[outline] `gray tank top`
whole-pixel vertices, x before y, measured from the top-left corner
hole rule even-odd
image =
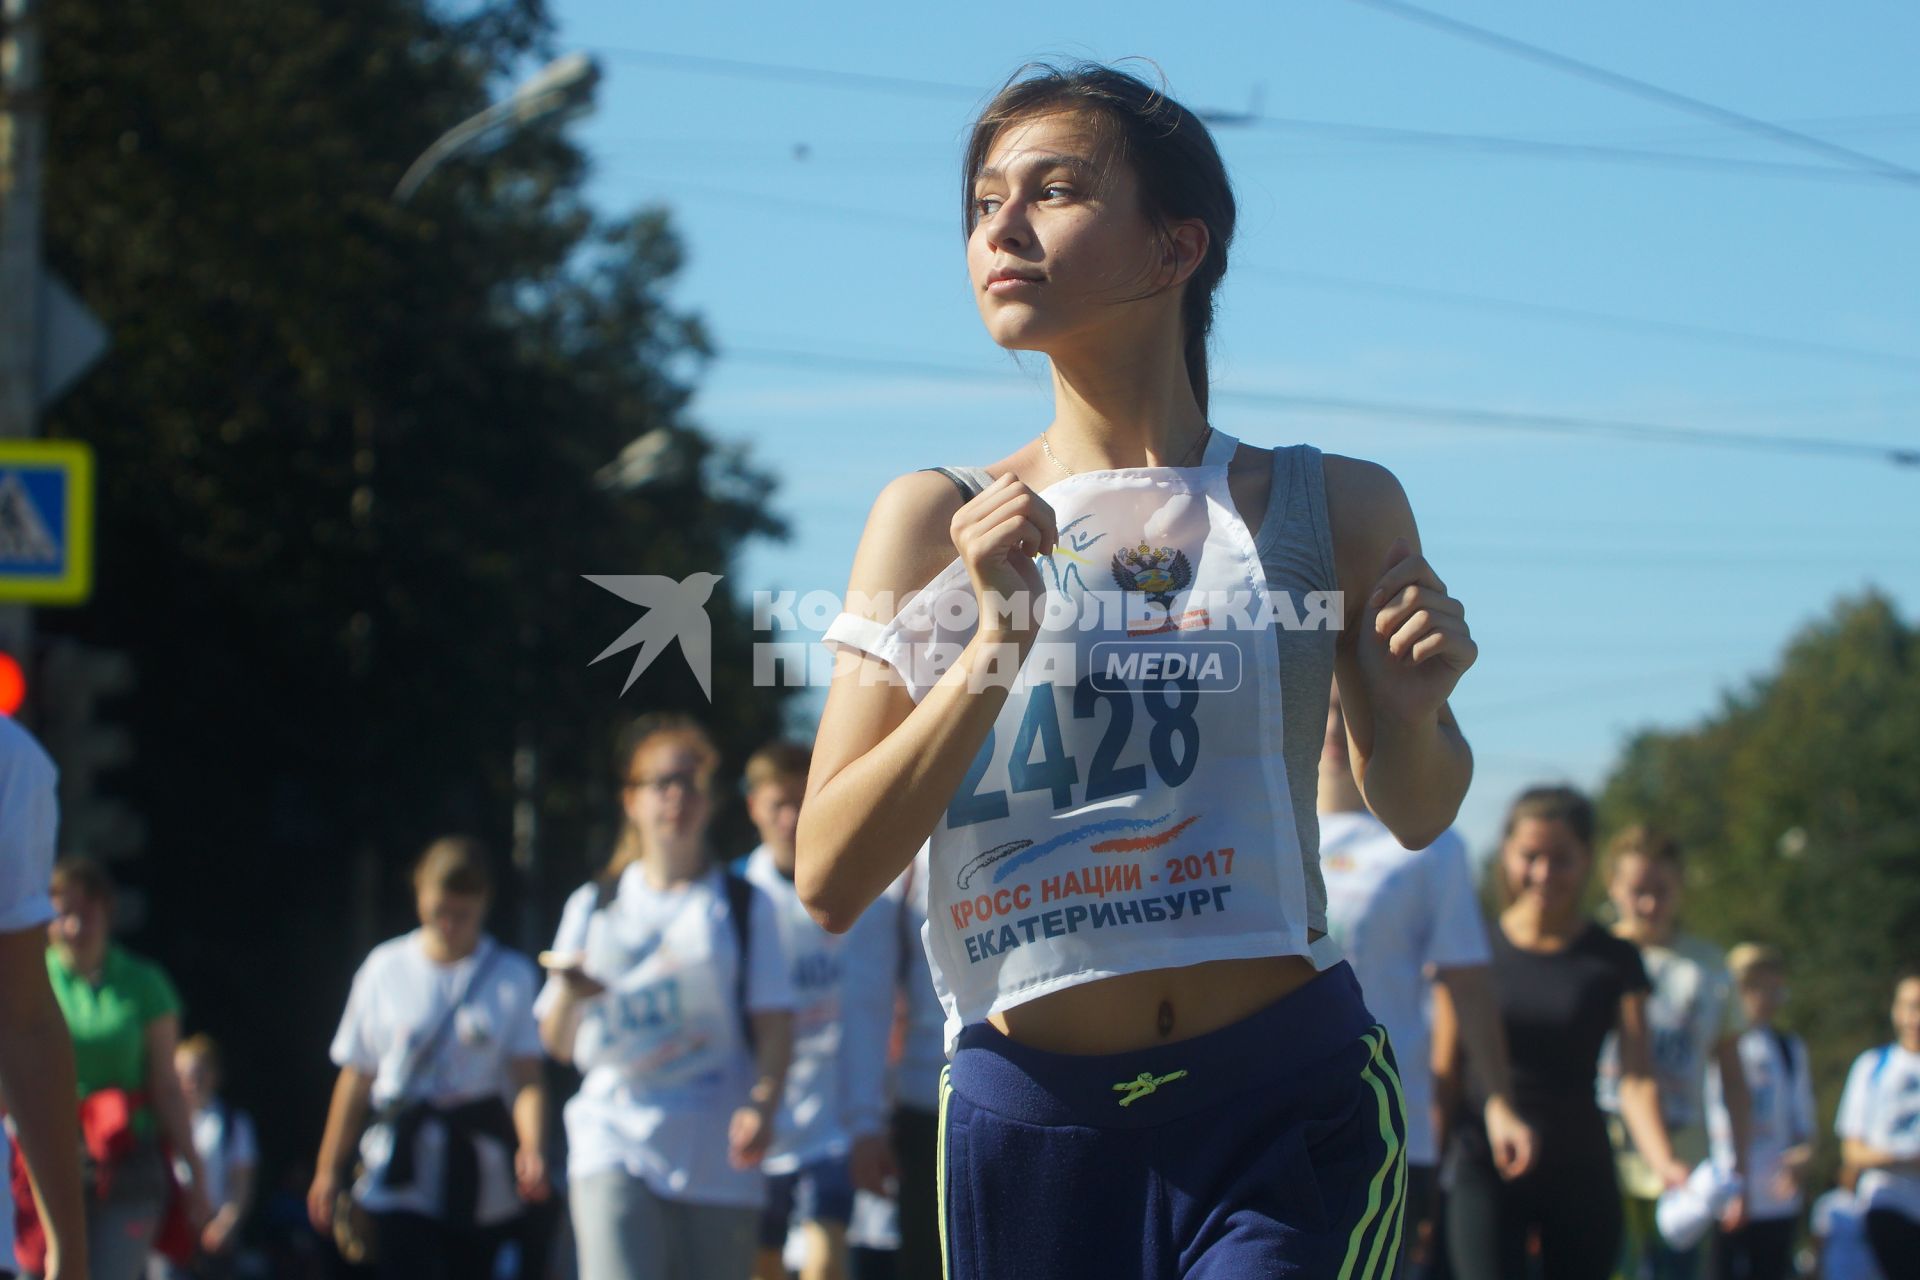
[[[1326,891],[1319,858],[1319,832],[1316,809],[1319,766],[1332,681],[1337,631],[1325,628],[1295,629],[1275,628],[1284,701],[1283,749],[1306,881],[1309,928],[1317,935],[1326,931]],[[1335,592],[1338,588],[1325,496],[1321,451],[1307,444],[1272,449],[1273,473],[1269,503],[1254,538],[1271,596],[1289,598],[1293,617],[1310,618],[1306,597],[1313,592]],[[993,479],[982,467],[935,467],[971,498]]]

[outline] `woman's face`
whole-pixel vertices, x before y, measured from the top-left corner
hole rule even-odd
[[[1638,855],[1625,855],[1616,861],[1608,886],[1608,893],[1622,923],[1635,932],[1659,940],[1670,937],[1676,921],[1681,893],[1679,870],[1671,863]]]
[[[94,898],[81,889],[70,886],[51,893],[54,916],[48,926],[50,942],[74,955],[89,956],[106,944],[110,930],[110,913],[105,903]]]
[[[446,952],[455,956],[467,956],[477,947],[488,906],[488,900],[484,895],[452,892],[430,885],[416,889],[416,906],[422,927],[436,935]]]
[[[703,835],[710,812],[708,784],[701,757],[688,743],[658,737],[645,745],[635,754],[625,793],[626,811],[650,848],[664,843],[682,844],[697,840]]]
[[[1090,335],[1130,324],[1146,324],[1155,306],[1179,305],[1175,291],[1140,300],[1149,306],[1117,306],[1171,280],[1172,264],[1141,207],[1136,176],[1126,163],[1102,163],[1095,135],[1078,113],[1055,112],[1010,123],[997,136],[972,187],[977,220],[968,242],[969,276],[989,335],[1004,348],[1054,353]]]
[[[1543,915],[1553,917],[1576,912],[1591,867],[1591,852],[1563,820],[1529,817],[1519,820],[1501,848],[1502,868],[1511,899],[1517,904],[1525,901],[1537,907]]]

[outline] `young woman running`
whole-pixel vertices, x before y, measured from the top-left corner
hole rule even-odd
[[[718,866],[707,840],[718,751],[704,728],[685,716],[655,712],[630,725],[616,750],[625,830],[604,874],[575,892],[566,904],[548,965],[552,974],[538,1001],[541,1035],[550,1053],[585,1073],[580,1089],[565,1107],[572,1220],[582,1280],[698,1280],[747,1277],[753,1267],[756,1231],[768,1189],[758,1166],[770,1147],[791,1051],[794,1000],[775,909],[765,894]]]
[[[1541,787],[1524,792],[1509,809],[1496,868],[1507,903],[1491,933],[1494,981],[1507,1034],[1516,1105],[1536,1136],[1536,1160],[1523,1176],[1503,1182],[1482,1126],[1456,1123],[1452,1138],[1455,1179],[1448,1198],[1447,1234],[1453,1273],[1472,1280],[1522,1280],[1529,1275],[1529,1238],[1538,1235],[1542,1274],[1555,1280],[1599,1280],[1612,1274],[1619,1255],[1623,1218],[1612,1146],[1594,1091],[1602,1043],[1617,1030],[1620,1111],[1637,1148],[1665,1186],[1681,1185],[1690,1171],[1674,1157],[1658,1104],[1647,1015],[1649,983],[1638,949],[1584,915],[1581,901],[1593,869],[1593,810],[1584,796],[1566,787]]]
[[[1051,359],[1056,413],[1044,431],[986,469],[901,476],[879,495],[855,559],[845,613],[827,635],[845,648],[823,716],[799,832],[799,891],[827,927],[845,930],[930,841],[927,947],[946,1007],[951,1064],[941,1102],[944,1247],[949,1276],[1388,1276],[1397,1259],[1404,1178],[1402,1107],[1390,1052],[1349,971],[1312,946],[1325,927],[1313,803],[1324,710],[1336,665],[1361,785],[1371,806],[1406,844],[1429,844],[1454,817],[1472,762],[1445,700],[1476,654],[1460,609],[1423,558],[1402,489],[1381,467],[1295,448],[1246,448],[1207,423],[1206,340],[1235,218],[1232,195],[1213,141],[1192,113],[1134,78],[1100,66],[1024,74],[1000,92],[974,127],[963,170],[969,276],[991,338]]]

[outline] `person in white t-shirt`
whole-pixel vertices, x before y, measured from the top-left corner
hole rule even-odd
[[[87,1275],[86,1228],[74,1118],[77,1114],[74,1055],[66,1019],[53,994],[46,961],[47,925],[54,915],[49,889],[58,815],[56,767],[32,735],[8,716],[0,716],[0,1095],[12,1113],[6,1121],[18,1141],[48,1243],[48,1280]],[[0,1275],[10,1274],[14,1264],[13,1213],[0,1211]],[[0,1161],[12,1161],[6,1134],[0,1132]]]
[[[155,1253],[148,1266],[148,1280],[214,1280],[233,1274],[239,1246],[239,1228],[253,1201],[259,1155],[252,1117],[219,1097],[224,1075],[219,1047],[211,1036],[201,1032],[182,1041],[174,1053],[175,1068],[190,1115],[193,1138],[206,1178],[206,1193],[213,1216],[200,1234],[201,1257],[190,1267],[182,1267]],[[176,1176],[184,1179],[184,1162],[176,1161]]]
[[[947,1061],[944,1043],[945,1014],[921,939],[928,912],[929,850],[923,846],[897,879],[862,917],[883,912],[890,923],[873,970],[889,980],[893,1019],[889,1052],[893,1060],[888,1091],[891,1107],[884,1161],[864,1176],[856,1159],[856,1185],[869,1190],[877,1183],[890,1184],[893,1215],[889,1233],[894,1273],[902,1280],[941,1274],[940,1218],[937,1210],[940,1080]]]
[[[1866,1233],[1864,1207],[1850,1188],[1838,1185],[1816,1199],[1810,1217],[1809,1229],[1817,1250],[1817,1274],[1820,1280],[1887,1280],[1875,1260]]]
[[[1729,1127],[1732,1172],[1747,1183],[1750,1103],[1737,1043],[1742,1022],[1723,951],[1679,928],[1684,882],[1681,848],[1669,835],[1645,824],[1623,828],[1608,844],[1608,895],[1618,915],[1613,933],[1638,947],[1653,990],[1645,1007],[1660,1109],[1678,1161],[1691,1169],[1709,1157],[1704,1094],[1708,1064],[1719,1063]],[[1634,1148],[1620,1114],[1618,1036],[1604,1045],[1598,1084],[1599,1103],[1612,1117],[1626,1228],[1620,1270],[1628,1278],[1650,1276],[1652,1280],[1689,1280],[1698,1273],[1702,1248],[1674,1249],[1659,1235],[1654,1208],[1669,1182]],[[1746,1197],[1734,1195],[1720,1221],[1728,1231],[1739,1229],[1746,1221]]]
[[[375,947],[357,973],[330,1054],[340,1068],[308,1201],[309,1217],[324,1235],[332,1230],[336,1199],[357,1148],[366,1171],[351,1190],[372,1221],[376,1276],[393,1280],[458,1280],[489,1276],[504,1235],[528,1201],[543,1200],[549,1192],[544,1156],[545,1102],[540,1045],[532,1005],[538,978],[532,962],[482,933],[493,885],[485,851],[473,840],[451,836],[431,844],[415,868],[413,883],[421,928]],[[361,1132],[370,1110],[376,1122]]]
[[[1836,1130],[1842,1141],[1845,1164],[1859,1171],[1857,1195],[1865,1210],[1866,1233],[1881,1269],[1888,1277],[1920,1276],[1920,972],[1904,974],[1896,983],[1891,1015],[1896,1040],[1861,1054],[1852,1065],[1841,1099]]]
[[[1404,1249],[1400,1274],[1411,1274],[1433,1209],[1439,1157],[1434,1131],[1427,1013],[1428,973],[1448,990],[1470,1069],[1479,1073],[1486,1091],[1485,1120],[1497,1163],[1505,1177],[1519,1177],[1531,1162],[1534,1136],[1512,1107],[1505,1033],[1493,998],[1488,941],[1462,840],[1451,829],[1424,849],[1408,850],[1368,809],[1353,775],[1346,725],[1337,688],[1331,694],[1318,786],[1321,866],[1326,885],[1328,931],[1351,964],[1372,1014],[1386,1027],[1398,1062],[1405,1099],[1407,1182]]]
[[[795,835],[811,752],[799,743],[775,742],[755,751],[745,770],[748,812],[763,842],[747,858],[746,877],[775,903],[796,1002],[793,1057],[774,1139],[763,1165],[769,1177],[769,1199],[761,1224],[755,1280],[784,1280],[782,1253],[792,1223],[805,1236],[800,1280],[845,1280],[849,1269],[847,1233],[854,1204],[853,1153],[858,1145],[863,1166],[885,1152],[885,1069],[892,1008],[891,956],[896,907],[883,897],[846,934],[830,934],[809,916],[794,887]]]
[[[1724,1234],[1714,1252],[1716,1280],[1785,1280],[1791,1273],[1793,1246],[1803,1201],[1802,1180],[1813,1153],[1816,1125],[1810,1063],[1805,1042],[1774,1025],[1786,997],[1786,963],[1777,948],[1749,943],[1733,948],[1727,959],[1747,1026],[1736,1043],[1750,1100],[1751,1134],[1748,1153],[1747,1224]],[[1717,1061],[1710,1068],[1707,1093],[1708,1123],[1715,1165],[1728,1174],[1735,1168],[1733,1129],[1724,1096],[1722,1069]]]
[[[717,865],[707,840],[718,752],[706,730],[687,716],[654,712],[628,727],[616,752],[626,829],[605,873],[570,896],[546,964],[551,974],[538,1002],[541,1037],[550,1053],[585,1073],[580,1089],[565,1107],[571,1209],[581,1280],[719,1280],[749,1275],[767,1185],[759,1166],[771,1146],[791,1052],[794,1000],[775,907],[765,893]]]

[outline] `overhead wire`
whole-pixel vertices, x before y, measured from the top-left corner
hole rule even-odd
[[[1361,124],[1218,109],[1198,109],[1195,114],[1218,127],[1244,126],[1369,143],[1471,152],[1584,160],[1662,168],[1710,171],[1833,182],[1874,181],[1875,175],[1820,165],[1794,164],[1601,144],[1545,141],[1520,137]],[[694,55],[616,45],[593,45],[590,50],[605,57],[706,75],[816,86],[911,97],[981,102],[987,93],[976,86],[922,78],[847,71],[794,64]]]
[[[1731,129],[1840,162],[1877,177],[1911,185],[1920,184],[1920,171],[1879,157],[1590,63],[1400,0],[1352,0],[1370,8],[1580,78],[1711,121]]]
[[[1708,429],[1546,412],[1527,412],[1479,407],[1217,387],[1209,394],[1217,401],[1283,409],[1380,418],[1436,422],[1496,430],[1633,440],[1644,443],[1671,444],[1870,459],[1904,467],[1920,467],[1920,447],[1861,441]],[[973,382],[993,371],[916,358],[829,353],[783,347],[749,345],[720,348],[718,358],[817,370],[831,368],[870,372],[890,372]]]
[[[1234,274],[1269,278],[1336,292],[1398,298],[1428,304],[1539,316],[1567,323],[1705,342],[1726,346],[1782,352],[1910,372],[1920,372],[1920,356],[1796,337],[1490,295],[1389,282],[1316,271],[1241,263],[1233,267]],[[849,219],[957,236],[959,221],[946,222],[927,216],[893,213],[804,198],[769,195],[712,184],[669,179],[662,186],[727,202]]]

